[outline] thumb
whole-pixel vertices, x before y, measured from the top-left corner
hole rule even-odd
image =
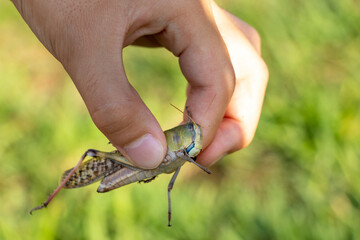
[[[162,130],[155,118],[128,81],[123,67],[120,48],[112,49],[107,45],[102,50],[100,45],[97,50],[90,53],[80,54],[72,63],[65,67],[73,80],[84,101],[95,124],[99,129],[126,158],[140,168],[150,169],[157,167],[164,158],[167,148],[166,140]]]
[[[124,14],[123,9],[128,9],[123,1],[80,1],[75,3],[71,1],[29,1],[13,0],[14,4],[40,40],[47,48],[62,64],[74,82],[86,105],[95,124],[126,158],[141,168],[155,168],[163,160],[167,147],[165,137],[158,123],[137,93],[127,80],[122,61],[123,38],[129,14]]]

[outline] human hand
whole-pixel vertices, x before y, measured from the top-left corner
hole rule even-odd
[[[95,124],[116,147],[135,164],[144,168],[154,168],[161,162],[166,152],[166,141],[159,124],[127,80],[122,61],[122,49],[131,44],[162,45],[179,58],[179,63],[182,71],[189,83],[187,104],[190,108],[194,118],[203,128],[205,150],[198,158],[202,164],[210,165],[224,154],[240,149],[250,142],[255,131],[259,116],[267,80],[267,69],[259,55],[259,41],[252,29],[240,20],[224,11],[211,2],[198,0],[177,1],[155,0],[140,1],[124,0],[120,1],[78,0],[49,1],[41,0],[28,1],[22,0],[13,0],[14,4],[32,30],[44,45],[62,64],[74,82],[84,101]]]

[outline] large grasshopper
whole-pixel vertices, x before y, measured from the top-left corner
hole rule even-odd
[[[168,226],[171,226],[171,201],[170,194],[177,176],[183,164],[188,161],[196,165],[206,172],[210,174],[209,170],[195,162],[197,156],[202,149],[202,134],[200,126],[191,119],[190,114],[186,108],[188,115],[188,123],[175,127],[164,132],[167,142],[168,147],[166,156],[160,165],[154,169],[142,169],[135,166],[130,162],[118,151],[108,152],[104,152],[92,149],[87,150],[82,156],[75,167],[64,172],[59,185],[50,196],[45,203],[31,210],[30,215],[34,211],[46,207],[59,191],[63,188],[71,189],[85,186],[102,179],[97,191],[101,193],[107,192],[112,190],[134,182],[150,182],[158,175],[164,173],[170,173],[175,172],[170,181],[168,188]],[[88,156],[92,158],[84,162],[83,161]]]

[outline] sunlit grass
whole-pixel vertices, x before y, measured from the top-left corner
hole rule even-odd
[[[74,190],[62,190],[49,207],[30,216],[27,211],[45,200],[57,184],[62,171],[72,167],[87,148],[111,149],[106,139],[94,126],[80,97],[64,70],[35,38],[9,1],[0,2],[0,206],[0,239],[250,239],[356,239],[360,237],[360,104],[359,95],[360,83],[359,52],[360,32],[359,4],[350,0],[293,2],[281,1],[222,1],[222,5],[257,28],[262,36],[263,54],[270,71],[270,81],[258,130],[254,140],[250,147],[227,157],[212,167],[213,174],[209,176],[189,164],[182,170],[172,192],[173,206],[173,228],[167,228],[167,185],[171,175],[162,175],[150,184],[134,184],[106,194],[97,194],[96,185]],[[130,79],[165,130],[181,122],[181,116],[169,103],[182,107],[185,101],[186,84],[174,57],[163,50],[147,50],[139,48],[125,49],[125,68]],[[148,93],[162,91],[155,97]]]

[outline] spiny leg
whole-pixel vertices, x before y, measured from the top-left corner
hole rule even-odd
[[[171,224],[171,202],[170,193],[172,189],[177,176],[181,168],[182,167],[178,167],[175,172],[170,181],[168,187],[168,225],[170,228]]]
[[[33,211],[39,210],[47,206],[50,202],[57,194],[66,183],[72,176],[78,168],[84,159],[88,156],[92,157],[96,157],[98,151],[93,149],[89,149],[84,153],[76,165],[68,175],[59,185],[49,197],[43,204],[34,208],[30,211],[30,213],[31,215]]]
[[[177,157],[181,158],[194,164],[200,168],[204,171],[209,174],[211,174],[211,171],[206,168],[203,166],[194,161],[194,160],[182,152],[180,151],[176,153]]]

